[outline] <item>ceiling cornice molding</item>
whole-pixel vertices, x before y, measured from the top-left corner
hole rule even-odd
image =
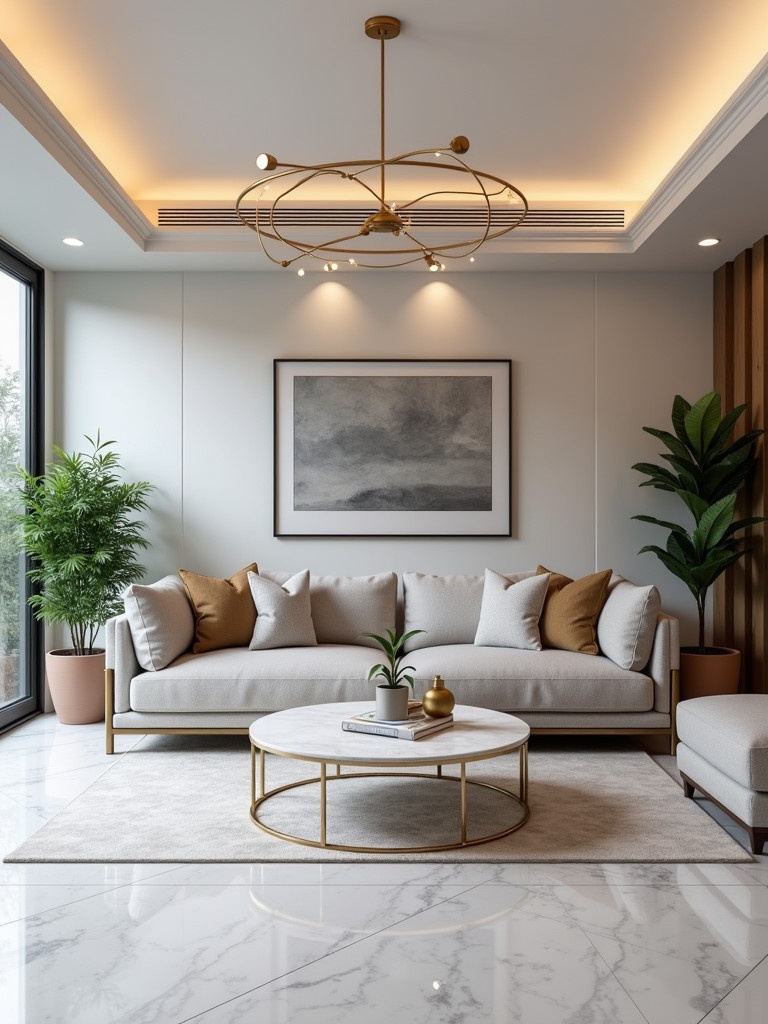
[[[766,56],[699,136],[649,198],[630,225],[628,232],[635,250],[642,245],[653,233],[735,147],[768,113],[768,56]]]
[[[130,197],[5,45],[0,40],[0,101],[16,119],[127,234],[143,250],[153,231],[152,225]]]

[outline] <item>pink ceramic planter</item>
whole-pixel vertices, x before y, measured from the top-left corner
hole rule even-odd
[[[73,655],[70,649],[49,650],[46,654],[46,675],[55,711],[60,722],[64,724],[87,724],[105,720],[105,650],[99,650],[89,655]]]

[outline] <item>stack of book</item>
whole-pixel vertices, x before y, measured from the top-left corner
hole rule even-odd
[[[453,725],[453,715],[441,718],[433,718],[426,715],[419,704],[409,708],[409,719],[404,722],[384,722],[377,720],[375,710],[346,718],[342,720],[342,730],[410,740],[423,738]]]

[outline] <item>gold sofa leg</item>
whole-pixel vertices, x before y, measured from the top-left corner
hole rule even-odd
[[[677,705],[679,701],[679,669],[671,670],[671,689],[670,722],[671,731],[670,742],[670,753],[675,756],[678,740],[676,722]]]
[[[105,669],[105,731],[106,755],[114,755],[114,729],[113,725],[114,705],[114,669]]]

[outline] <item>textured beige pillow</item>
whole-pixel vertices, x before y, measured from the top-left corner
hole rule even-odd
[[[259,572],[256,563],[252,563],[229,578],[224,579],[204,576],[184,569],[179,571],[193,606],[195,617],[195,641],[192,652],[197,653],[231,647],[247,647],[251,639],[256,617],[256,613],[248,581],[248,572]]]
[[[609,569],[574,580],[564,575],[553,572],[539,565],[536,574],[550,573],[549,588],[539,623],[543,647],[563,649],[586,654],[597,655],[599,651],[596,632],[596,624],[606,598],[608,585],[613,571]]]
[[[486,568],[479,624],[474,641],[476,646],[505,647],[540,651],[542,647],[538,625],[540,616],[547,593],[549,576],[539,575],[513,582],[503,575]]]
[[[179,576],[174,574],[148,585],[131,584],[124,593],[124,604],[138,662],[146,671],[157,671],[165,667],[191,647],[195,636],[195,623],[193,611],[187,592]]]
[[[316,646],[317,642],[311,614],[310,593],[310,570],[305,570],[289,578],[282,586],[253,572],[248,572],[248,580],[257,615],[249,646],[250,650],[262,650],[285,647]]]
[[[601,652],[622,668],[634,671],[642,670],[650,659],[661,602],[660,593],[654,585],[638,586],[620,577],[615,577],[609,582],[608,595],[597,624],[597,638]]]

